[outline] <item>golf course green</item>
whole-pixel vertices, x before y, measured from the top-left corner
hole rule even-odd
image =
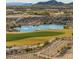
[[[55,32],[45,31],[41,31],[39,32],[35,32],[23,33],[18,33],[20,34],[15,33],[17,34],[7,33],[7,41],[12,41],[19,40],[27,38],[40,37],[50,36],[54,36],[64,34],[63,32]]]

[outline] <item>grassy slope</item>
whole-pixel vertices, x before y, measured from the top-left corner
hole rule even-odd
[[[72,37],[72,29],[63,29],[63,30],[44,30],[44,31],[39,31],[44,33],[44,32],[49,32],[49,34],[52,33],[50,36],[45,36],[46,34],[44,34],[44,35],[42,34],[41,35],[43,35],[43,36],[38,37],[38,35],[36,34],[37,37],[29,37],[29,38],[19,39],[18,40],[17,39],[12,41],[9,41],[9,39],[11,40],[10,38],[9,39],[7,39],[7,46],[13,46],[13,45],[22,46],[22,45],[33,45],[34,44],[42,43],[42,42],[48,41],[48,40],[54,40],[55,37]],[[16,35],[17,34],[20,38],[21,34],[28,34],[28,33],[25,33],[25,32],[23,33],[23,32],[8,32],[7,35],[9,34],[9,35],[12,34],[12,35]],[[63,32],[64,34],[61,35],[61,34],[58,35],[58,34],[56,35],[56,34],[54,35],[53,33],[56,33],[56,32],[58,33],[59,31],[60,33]],[[13,38],[11,37],[12,39],[14,39],[14,36],[13,36]],[[33,34],[36,35],[32,32]],[[52,34],[53,34],[53,37]],[[8,38],[8,36],[7,37]],[[29,33],[30,34],[30,33]],[[47,35],[48,35],[48,34]],[[20,35],[20,36],[19,36]]]
[[[39,37],[52,36],[54,36],[59,35],[64,33],[62,32],[53,32],[46,31],[42,32],[38,32],[26,33],[15,34],[7,33],[7,41],[11,41],[23,39],[27,38],[38,37]]]

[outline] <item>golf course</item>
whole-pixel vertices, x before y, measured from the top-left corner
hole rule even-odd
[[[69,29],[65,29],[61,30],[44,30],[32,32],[7,32],[6,36],[7,34],[7,46],[14,46],[15,45],[19,46],[24,45],[32,45],[42,43],[51,39],[52,38],[57,37],[61,36],[59,37],[64,36],[71,36],[71,30]]]

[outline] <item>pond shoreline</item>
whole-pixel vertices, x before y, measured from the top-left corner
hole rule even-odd
[[[51,24],[49,25],[40,25],[30,26],[32,25],[28,26],[22,26],[14,28],[16,30],[20,32],[30,32],[42,30],[55,30],[64,29],[64,25]]]

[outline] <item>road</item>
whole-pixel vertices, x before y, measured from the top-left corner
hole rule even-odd
[[[7,59],[64,59],[62,58],[66,59],[64,58],[71,59],[72,58],[72,54],[67,55],[69,54],[64,54],[66,55],[61,57],[57,57],[55,56],[59,55],[58,50],[59,50],[67,44],[69,42],[67,40],[63,40],[59,39],[60,40],[56,40],[56,41],[51,43],[49,46],[45,47],[37,52],[33,53],[22,54],[18,55],[11,55],[7,56]],[[68,57],[67,58],[67,56],[68,56]]]

